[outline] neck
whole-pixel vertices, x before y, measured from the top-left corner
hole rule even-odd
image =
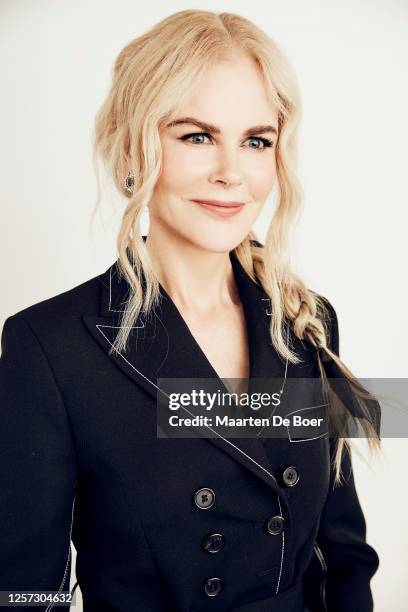
[[[156,275],[160,283],[177,307],[185,311],[194,311],[196,315],[207,315],[226,307],[240,304],[239,296],[230,259],[229,252],[223,253],[207,251],[187,240],[182,236],[155,228],[151,228],[145,242]]]

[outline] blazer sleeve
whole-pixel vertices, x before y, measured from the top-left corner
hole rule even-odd
[[[314,554],[318,557],[323,579],[321,590],[324,594],[327,612],[373,612],[373,600],[370,585],[370,580],[379,567],[379,558],[376,552],[366,541],[366,524],[355,486],[352,464],[349,451],[344,451],[342,461],[343,484],[337,484],[333,490],[334,470],[331,471],[329,492],[321,516]],[[339,356],[339,333],[337,315],[331,304],[326,300],[330,314],[330,348]],[[330,448],[331,454],[334,450],[335,439],[331,439]]]
[[[0,485],[1,496],[0,507],[0,591],[14,593],[15,602],[20,592],[56,591],[69,590],[71,563],[71,549],[70,545],[74,508],[77,467],[73,441],[63,401],[48,360],[29,323],[18,313],[6,319],[1,336],[0,379]],[[9,607],[1,605],[0,609],[26,610],[34,607],[14,605]],[[49,599],[44,606],[35,606],[37,611],[50,610],[53,604]],[[54,606],[59,610],[68,610],[70,606]]]

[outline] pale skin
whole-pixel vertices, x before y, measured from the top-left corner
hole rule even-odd
[[[276,177],[275,152],[278,128],[278,113],[268,102],[261,76],[256,67],[248,57],[237,56],[233,61],[217,63],[208,70],[195,94],[179,113],[178,118],[194,118],[219,129],[219,133],[210,132],[195,125],[182,124],[163,128],[160,134],[163,154],[162,171],[149,204],[150,224],[146,245],[159,281],[173,301],[211,365],[221,378],[249,378],[248,341],[244,313],[235,282],[229,254],[249,233],[275,183]],[[222,218],[192,202],[193,199],[209,199],[246,202],[241,211],[232,217]],[[254,126],[271,126],[272,130],[261,133],[254,132],[247,136],[246,131]],[[266,146],[264,139],[270,140],[273,146]]]

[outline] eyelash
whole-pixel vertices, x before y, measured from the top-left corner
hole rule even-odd
[[[253,136],[249,136],[248,139],[254,139],[258,140],[262,142],[264,146],[262,148],[258,148],[250,147],[256,150],[262,151],[266,149],[267,148],[273,147],[274,144],[270,139],[262,137]],[[187,134],[179,138],[178,139],[182,141],[187,141],[188,138],[192,138],[192,137],[200,135],[210,137],[208,138],[212,139],[212,136],[208,133],[202,132],[199,132],[195,133]],[[190,143],[193,144],[204,144],[202,143]]]

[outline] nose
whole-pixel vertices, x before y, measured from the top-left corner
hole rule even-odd
[[[220,181],[229,185],[240,185],[242,182],[242,177],[238,153],[231,151],[223,150],[218,154],[215,164],[214,170],[210,176],[210,182],[216,182]]]

